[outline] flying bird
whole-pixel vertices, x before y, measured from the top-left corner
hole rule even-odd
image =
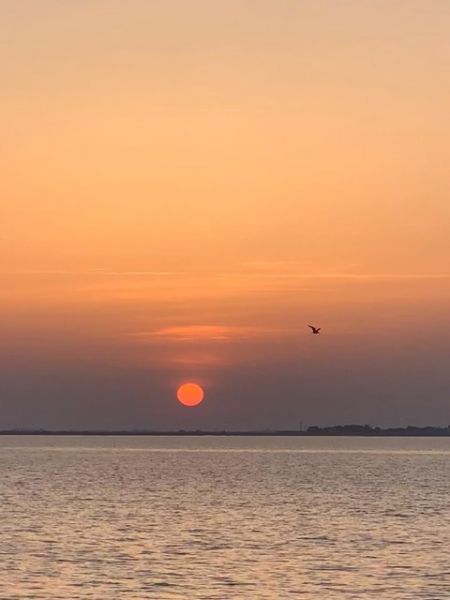
[[[308,325],[308,327],[312,330],[312,334],[316,335],[320,333],[321,327],[317,328],[311,325]]]

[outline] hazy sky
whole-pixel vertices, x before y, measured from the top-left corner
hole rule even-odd
[[[450,2],[444,0],[0,0],[1,155],[0,202],[0,427],[153,427],[157,428],[296,427],[301,418],[306,425],[354,422],[378,424],[450,424]],[[190,410],[176,403],[176,386],[189,379],[205,386],[204,404]],[[323,335],[311,336],[307,322],[323,326]]]

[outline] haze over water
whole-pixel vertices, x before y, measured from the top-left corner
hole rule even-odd
[[[450,595],[450,572],[447,553],[450,546],[450,439],[287,438],[41,437],[1,437],[0,442],[0,486],[2,531],[0,593],[2,599],[82,600],[86,599],[225,600],[302,598],[306,600],[420,600],[443,600]]]

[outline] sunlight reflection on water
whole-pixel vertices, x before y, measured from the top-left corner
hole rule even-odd
[[[304,598],[308,600],[337,599],[444,599],[450,596],[450,570],[447,556],[450,543],[450,439],[277,438],[49,437],[0,437],[2,542],[1,547],[0,599],[68,599],[144,598],[192,600]]]

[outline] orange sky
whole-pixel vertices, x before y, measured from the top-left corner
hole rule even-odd
[[[8,402],[0,426],[106,426],[295,426],[299,417],[319,423],[347,420],[449,422],[446,405],[450,282],[449,124],[450,86],[450,8],[446,0],[371,1],[291,0],[183,0],[149,1],[3,0],[0,9],[1,142],[0,318],[3,332],[0,373]],[[177,382],[193,378],[205,384],[210,404],[189,417],[172,405]],[[313,339],[304,325],[309,321],[323,325],[324,335]],[[323,382],[318,394],[312,374]],[[93,413],[91,398],[101,398]]]

